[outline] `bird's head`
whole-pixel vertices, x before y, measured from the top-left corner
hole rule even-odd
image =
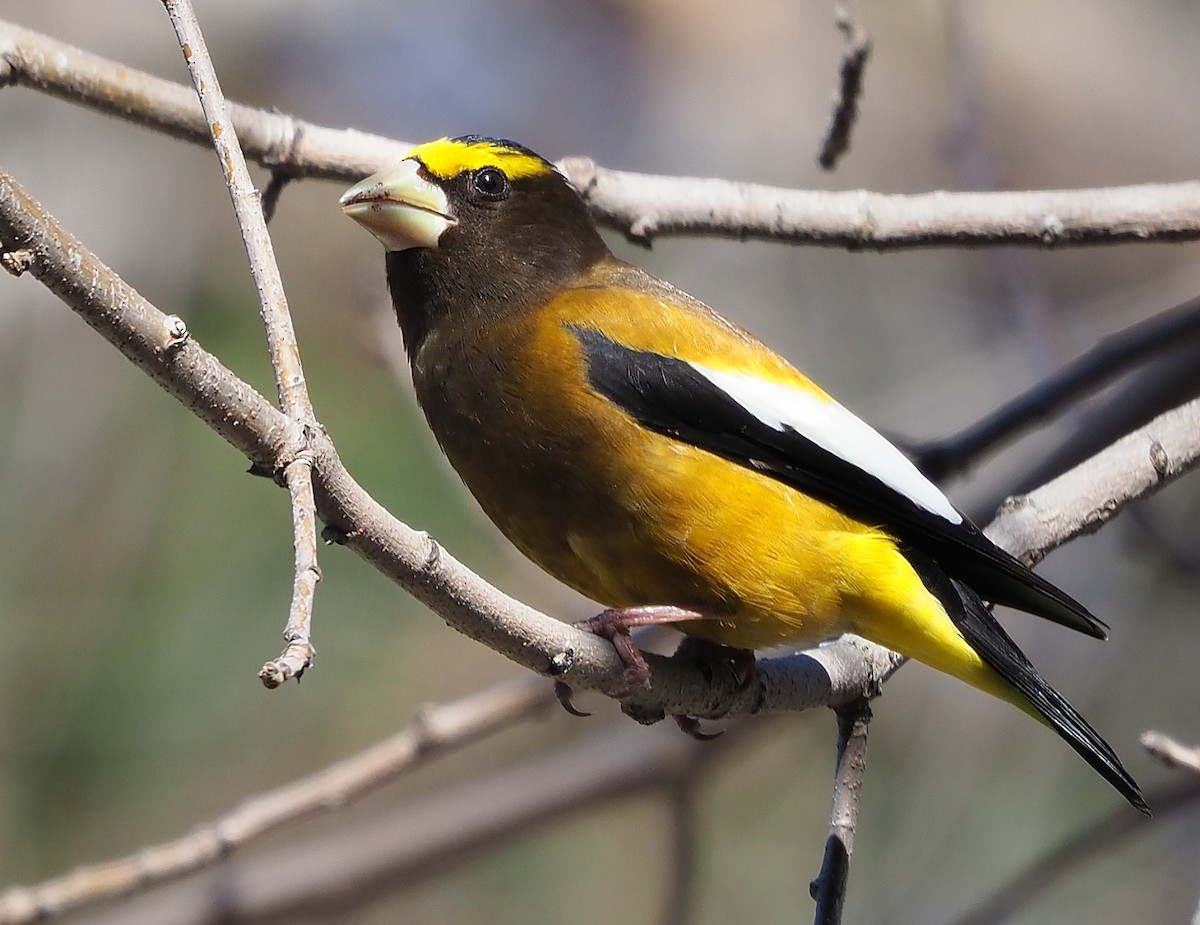
[[[436,315],[461,312],[491,312],[535,305],[608,253],[579,193],[553,164],[517,143],[476,136],[440,139],[418,146],[394,166],[361,181],[341,197],[342,210],[378,238],[388,252],[388,274],[394,300],[408,343],[414,321],[428,326],[432,317],[405,319],[405,314]]]

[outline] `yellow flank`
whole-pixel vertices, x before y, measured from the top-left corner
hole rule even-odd
[[[489,139],[471,139],[443,138],[417,146],[405,158],[418,158],[429,173],[442,180],[448,180],[465,171],[490,166],[498,167],[512,180],[549,174],[554,167],[540,157],[520,148],[515,148]]]
[[[846,629],[952,676],[1014,705],[1044,725],[1048,722],[1017,690],[988,665],[966,641],[941,604],[927,589],[915,571],[890,538],[878,531],[842,536],[840,556],[847,562],[853,562],[857,588],[846,595]]]

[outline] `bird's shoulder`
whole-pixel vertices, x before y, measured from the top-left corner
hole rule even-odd
[[[799,390],[824,400],[831,400],[823,390],[763,342],[698,299],[639,268],[615,259],[603,260],[547,302],[539,312],[538,323],[543,332],[557,337],[565,329],[577,339],[579,330],[591,330],[630,350],[656,355],[717,370],[752,377]]]

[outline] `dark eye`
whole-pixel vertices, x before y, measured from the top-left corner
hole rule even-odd
[[[489,200],[500,200],[506,198],[510,189],[508,179],[500,169],[493,167],[485,167],[476,171],[473,176],[473,190],[481,198]]]

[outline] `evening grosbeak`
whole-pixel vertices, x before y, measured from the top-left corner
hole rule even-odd
[[[468,136],[422,144],[392,168],[361,181],[341,198],[342,210],[384,243],[388,281],[421,408],[449,461],[494,523],[522,552],[556,578],[610,608],[602,629],[639,659],[623,631],[628,625],[670,621],[690,637],[741,650],[814,643],[845,633],[858,634],[1005,699],[1051,727],[1136,808],[1147,811],[1137,785],[1101,736],[1042,678],[993,617],[985,600],[1022,609],[1101,639],[1106,627],[1077,602],[989,541],[901,452],[757,339],[697,300],[609,253],[579,194],[553,164],[513,142]]]

